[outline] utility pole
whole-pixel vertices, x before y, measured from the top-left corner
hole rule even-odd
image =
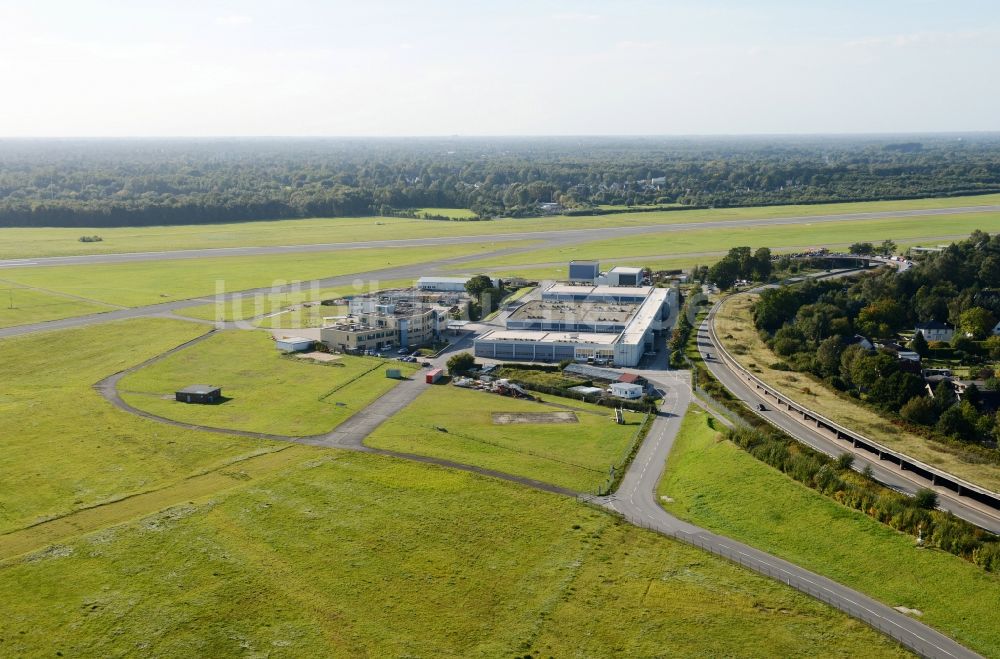
[[[14,297],[13,292],[13,288],[9,289],[9,309],[14,309]]]

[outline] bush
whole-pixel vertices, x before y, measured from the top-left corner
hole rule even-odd
[[[996,542],[982,544],[972,552],[973,562],[987,570],[993,572],[1000,572],[1000,543]]]
[[[928,488],[921,488],[914,494],[913,503],[916,507],[926,510],[931,510],[936,509],[938,500],[937,493]]]
[[[462,374],[471,371],[476,365],[475,360],[472,354],[464,352],[451,356],[447,362],[447,368],[450,375]]]
[[[792,371],[791,367],[785,362],[776,362],[769,365],[769,369],[780,371]]]
[[[832,376],[825,379],[824,382],[834,389],[841,392],[846,391],[849,387],[842,377],[838,376]]]
[[[842,453],[836,460],[837,469],[840,471],[845,471],[850,470],[853,465],[854,459],[853,454],[849,453]]]
[[[912,398],[901,407],[899,413],[902,418],[913,423],[929,426],[934,424],[937,419],[937,411],[935,403],[932,398],[925,396],[918,396]]]

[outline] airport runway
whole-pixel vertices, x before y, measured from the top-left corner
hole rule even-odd
[[[989,205],[930,209],[924,209],[769,218],[758,218],[618,227],[602,227],[583,229],[524,231],[482,235],[308,244],[273,246],[256,246],[146,252],[100,254],[0,260],[0,269],[7,268],[102,264],[241,256],[258,256],[365,249],[423,247],[438,245],[493,243],[520,240],[543,240],[545,249],[577,243],[638,235],[667,233],[695,230],[715,230],[731,228],[764,227],[858,221],[898,218],[932,218],[941,216],[970,214],[1000,211],[1000,205]],[[490,222],[514,226],[530,221],[503,219]],[[600,216],[595,216],[594,222],[600,222]]]

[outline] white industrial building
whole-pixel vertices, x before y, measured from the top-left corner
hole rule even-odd
[[[423,276],[418,279],[417,286],[418,290],[446,292],[465,292],[465,285],[469,279],[468,277],[443,277]]]
[[[599,261],[571,261],[568,270],[568,283],[573,284],[589,284],[603,286],[641,286],[644,282],[644,268],[628,266],[616,266],[605,272],[601,272]]]
[[[645,354],[655,349],[655,333],[665,329],[664,325],[669,319],[671,306],[677,303],[676,290],[639,286],[554,284],[543,291],[540,300],[527,303],[507,317],[505,329],[491,330],[476,339],[474,353],[479,357],[508,360],[557,362],[567,359],[582,362],[608,363],[629,367],[636,366]],[[571,267],[587,268],[580,262],[574,262]],[[580,279],[587,273],[576,271]]]

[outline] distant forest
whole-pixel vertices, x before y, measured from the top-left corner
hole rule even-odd
[[[1000,134],[902,136],[901,137],[597,138],[227,139],[0,140],[0,226],[113,226],[208,223],[287,218],[406,214],[419,207],[470,208],[482,218],[541,215],[541,204],[560,204],[543,210],[576,214],[601,212],[600,205],[718,207],[890,199],[1000,192]]]

